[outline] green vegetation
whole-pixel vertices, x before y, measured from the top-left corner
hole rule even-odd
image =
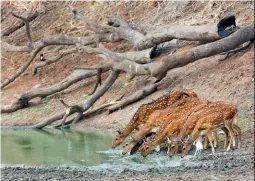
[[[13,117],[11,118],[16,120],[24,117],[25,115],[23,111],[21,112],[17,112],[12,116]]]
[[[84,94],[81,96],[85,99],[86,99],[90,96],[88,94]]]
[[[36,107],[28,109],[28,112],[46,112],[50,110],[52,108],[46,107]]]

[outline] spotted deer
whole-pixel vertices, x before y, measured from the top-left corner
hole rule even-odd
[[[234,129],[237,133],[238,137],[238,148],[240,148],[241,140],[241,130],[237,125],[237,106],[233,105],[228,105],[230,106],[224,106],[219,110],[214,110],[214,112],[210,114],[200,118],[196,123],[193,130],[192,129],[191,136],[189,136],[189,138],[184,140],[182,144],[183,144],[182,151],[182,157],[183,157],[187,154],[190,149],[193,142],[198,139],[199,136],[205,132],[208,137],[212,150],[213,155],[215,152],[214,147],[212,143],[212,131],[223,127],[228,129],[230,134],[230,141],[227,148],[227,151],[229,151],[232,141],[234,147],[235,145]]]
[[[206,106],[202,109],[197,112],[195,112],[190,115],[181,129],[181,131],[178,137],[179,138],[174,138],[169,141],[171,141],[171,145],[169,145],[168,153],[173,154],[177,153],[179,147],[178,146],[181,141],[182,140],[188,136],[193,130],[196,124],[199,119],[208,115],[216,111],[220,111],[223,107],[228,107],[232,105],[226,103],[222,101],[215,101],[217,102],[212,102]],[[225,148],[228,142],[228,131],[227,129],[223,127],[222,129],[225,134],[225,142],[224,146]],[[216,134],[215,135],[216,137]]]
[[[210,103],[209,101],[205,100],[198,100],[198,104],[194,103],[194,106],[187,109],[180,110],[180,112],[173,114],[169,115],[161,125],[157,131],[153,141],[149,141],[151,140],[149,138],[145,139],[144,143],[142,144],[141,155],[143,156],[147,156],[153,149],[158,148],[160,147],[158,146],[168,138],[166,137],[176,137],[179,135],[180,131],[180,130],[188,116],[193,112],[197,111],[201,109]]]
[[[147,121],[150,114],[156,110],[164,109],[169,106],[181,99],[185,97],[197,97],[196,93],[192,91],[174,91],[169,94],[163,96],[152,102],[147,104],[143,104],[137,111],[125,129],[121,131],[116,131],[118,132],[113,141],[112,149],[113,148],[115,148],[120,145],[131,132],[139,126],[143,124]]]
[[[122,154],[126,154],[126,153],[131,151],[134,145],[143,137],[151,132],[156,132],[157,130],[160,126],[167,118],[171,114],[182,112],[183,113],[190,111],[193,108],[205,102],[197,98],[193,98],[187,97],[189,98],[184,98],[179,101],[178,101],[167,108],[162,110],[158,110],[154,111],[151,115],[150,114],[148,120],[141,128],[141,129],[132,135],[130,140],[127,141],[123,147],[123,151]],[[177,114],[173,117],[177,117],[182,115],[181,114]]]

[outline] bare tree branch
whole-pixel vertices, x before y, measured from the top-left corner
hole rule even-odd
[[[28,61],[16,72],[11,76],[5,80],[3,84],[1,84],[1,89],[2,89],[8,85],[8,84],[12,82],[24,72],[28,67],[34,59],[38,52],[40,52],[43,48],[43,46],[41,46],[39,47],[30,53],[30,55]]]
[[[149,74],[148,70],[140,64],[137,63],[128,59],[124,58],[126,56],[121,56],[121,54],[118,54],[111,51],[107,49],[101,44],[100,43],[98,48],[84,47],[86,46],[81,47],[85,52],[90,53],[99,53],[99,56],[104,60],[102,64],[106,67],[104,68],[111,68],[115,70],[118,70],[130,73],[136,75],[144,75]]]
[[[79,119],[82,114],[83,111],[81,107],[78,105],[71,106],[66,104],[63,100],[58,100],[65,106],[66,110],[65,115],[64,115],[61,123],[62,127],[64,126],[65,122],[65,121],[67,117],[70,113],[72,110],[72,112],[76,112],[79,114],[75,117],[75,121],[76,123],[77,119]]]
[[[48,87],[40,88],[36,89],[32,89],[27,91],[19,96],[18,97],[11,105],[7,105],[1,106],[1,113],[9,113],[25,107],[29,102],[32,99],[36,97],[41,97],[41,98],[51,95],[69,87],[70,86],[75,83],[86,78],[88,78],[97,75],[97,71],[95,70],[75,70],[73,73],[61,81],[55,84]],[[105,71],[107,70],[102,70]]]
[[[27,18],[21,17],[23,16],[16,15],[16,14],[12,12],[11,14],[15,17],[22,20],[25,24],[26,28],[26,34],[28,42],[28,47],[31,47],[32,45],[32,40],[30,32],[29,21],[29,19]]]
[[[192,41],[202,41],[206,42],[215,41],[221,38],[218,34],[217,29],[217,24],[210,24],[198,26],[171,25],[158,27],[158,26],[151,31],[146,34],[146,35],[137,30],[133,28],[124,20],[119,16],[115,15],[108,17],[108,25],[101,25],[93,23],[89,21],[74,8],[72,10],[74,17],[81,20],[85,23],[86,27],[98,34],[110,33],[114,36],[130,41],[136,49],[141,50],[146,49],[152,47],[161,43],[169,41],[173,39],[180,39]]]
[[[1,36],[8,36],[25,25],[27,25],[24,23],[26,23],[23,19],[25,19],[27,22],[28,24],[31,20],[32,22],[37,16],[38,18],[38,12],[34,12],[34,13],[25,18],[22,19],[23,21],[24,22],[21,22],[17,25],[13,27],[9,28],[3,32],[2,31]],[[15,17],[20,19],[22,18],[20,18],[15,16]]]
[[[96,90],[99,85],[101,85],[101,77],[102,69],[98,69],[97,72],[97,80],[95,85],[93,89],[88,95],[92,95]]]
[[[3,88],[7,86],[8,84],[12,82],[24,72],[32,62],[37,54],[41,51],[44,47],[52,45],[77,45],[75,44],[87,45],[95,43],[95,38],[91,36],[87,37],[73,37],[75,38],[67,37],[53,37],[55,36],[51,37],[43,38],[41,40],[32,44],[32,48],[35,49],[30,53],[30,57],[28,61],[13,75],[6,80],[4,82],[1,86],[1,88]],[[10,46],[7,47],[12,48],[11,50],[24,50],[24,47]],[[103,37],[104,41],[106,40],[108,40]]]
[[[90,22],[92,21],[88,21],[83,15],[78,12],[75,8],[71,7],[72,11],[73,14],[75,18],[80,20],[84,22],[87,28],[91,30],[96,33],[101,34],[107,33],[111,33],[115,32],[115,30],[116,28],[109,26],[99,25],[101,24]]]
[[[248,42],[247,42],[243,44],[239,47],[235,49],[231,50],[227,52],[222,53],[219,55],[224,55],[224,57],[218,60],[222,61],[226,59],[230,56],[234,54],[235,53],[247,48],[248,47],[249,47],[252,42],[250,41]]]
[[[108,107],[117,103],[117,101],[121,100],[124,95],[121,96],[115,99],[114,100],[107,103],[101,105],[95,108],[89,110],[82,114],[83,117],[87,117],[99,111],[104,109],[104,108]],[[65,125],[67,125],[71,123],[74,124],[76,123],[74,119],[76,118],[70,116],[65,123]],[[62,124],[58,124],[54,126],[56,128],[62,126]]]
[[[125,106],[137,101],[149,95],[157,90],[157,86],[160,84],[152,84],[154,85],[149,85],[138,91],[126,98],[121,101],[120,100],[117,104],[113,104],[115,105],[109,107],[108,109],[108,113],[111,113],[116,110],[125,107]]]
[[[240,29],[234,33],[227,37],[214,42],[213,42],[203,45],[198,46],[183,52],[178,52],[174,54],[168,56],[163,59],[162,62],[158,63],[154,62],[149,64],[143,65],[148,67],[146,68],[150,71],[152,76],[161,79],[166,75],[167,71],[171,70],[171,69],[180,67],[188,64],[197,60],[219,54],[220,53],[229,51],[236,48],[237,47],[246,42],[254,39],[254,24],[247,26]]]
[[[97,107],[87,111],[84,114],[83,112],[83,117],[87,117],[97,112],[106,108],[107,108],[108,113],[112,113],[114,111],[118,109],[120,109],[137,101],[144,98],[145,97],[156,91],[159,84],[158,82],[157,84],[149,85],[140,90],[136,92],[124,99],[120,101],[118,100],[124,96],[120,96],[120,98],[114,100],[108,103],[103,104]],[[66,122],[66,124],[70,124],[70,123],[74,124],[73,119],[74,121],[74,117],[70,117]],[[57,124],[57,125],[53,127],[59,127],[63,124]],[[106,107],[110,107],[108,108]]]
[[[12,45],[8,43],[2,41],[1,43],[2,43],[1,47],[2,51],[11,52],[30,52],[31,48],[30,48],[27,46],[18,46]]]
[[[56,63],[57,62],[64,57],[70,54],[77,52],[77,48],[70,48],[72,49],[68,49],[60,52],[60,54],[52,58],[48,59],[45,60],[47,61],[40,61],[35,63],[33,70],[33,74],[34,76],[37,72],[38,68],[45,67],[43,66],[49,65],[53,63]]]
[[[118,71],[112,71],[108,77],[104,85],[102,86],[92,95],[84,102],[78,104],[73,106],[79,106],[83,112],[89,109],[100,97],[104,95],[104,93],[108,91],[118,77],[120,72]],[[57,114],[34,126],[31,127],[36,128],[40,129],[58,120],[63,118],[66,113],[64,112]],[[76,112],[78,112],[73,109],[71,109],[68,115],[68,116]]]

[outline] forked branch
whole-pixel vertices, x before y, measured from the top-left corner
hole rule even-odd
[[[93,76],[97,75],[97,71],[95,70],[75,70],[73,73],[61,81],[55,84],[48,87],[46,87],[34,89],[29,90],[19,96],[18,97],[11,105],[7,105],[1,106],[1,113],[9,113],[23,108],[27,105],[28,105],[30,100],[34,98],[39,97],[43,98],[63,90],[67,88],[77,82]],[[105,71],[107,70],[102,70]]]
[[[102,86],[92,95],[84,102],[83,102],[72,106],[78,106],[83,112],[87,110],[102,96],[106,93],[116,80],[118,77],[120,72],[118,71],[111,71],[111,72],[103,86]],[[63,119],[63,118],[66,114],[66,117],[71,115],[77,112],[76,110],[72,109],[70,109],[70,111],[67,115],[66,112],[62,112],[51,117],[34,126],[31,127],[36,128],[40,129],[58,120]]]
[[[32,41],[32,40],[30,32],[29,19],[27,18],[21,17],[23,16],[16,15],[16,14],[12,12],[11,14],[15,17],[22,20],[25,24],[26,28],[26,34],[28,42],[28,47],[31,47],[33,42]]]

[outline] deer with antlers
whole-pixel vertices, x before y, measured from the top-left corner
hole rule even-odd
[[[150,114],[156,110],[164,109],[185,97],[197,97],[196,93],[192,91],[174,91],[169,94],[163,96],[152,102],[147,104],[143,104],[137,111],[125,129],[121,131],[116,131],[118,132],[114,139],[113,143],[112,148],[115,148],[120,145],[131,132],[135,129],[136,129],[147,121]]]
[[[191,134],[187,139],[184,139],[182,149],[182,157],[183,157],[187,154],[190,149],[193,142],[199,138],[199,136],[205,132],[208,137],[212,150],[213,155],[215,152],[214,147],[212,143],[212,131],[217,129],[220,128],[224,128],[223,131],[227,129],[229,131],[230,135],[230,141],[227,148],[227,151],[229,151],[232,141],[234,147],[235,145],[234,129],[237,133],[238,137],[238,148],[240,148],[241,136],[241,130],[237,125],[237,106],[235,105],[225,105],[215,110],[214,108],[212,113],[200,118],[196,121],[195,126],[193,125],[195,124],[191,121],[187,123],[186,127],[195,127],[194,128],[191,132],[189,131],[185,133],[188,134],[192,133]]]
[[[142,126],[140,130],[133,135],[132,135],[130,140],[127,141],[123,147],[122,155],[123,154],[127,154],[125,153],[130,152],[136,143],[145,136],[151,132],[156,132],[157,130],[160,126],[170,115],[175,113],[179,113],[180,114],[173,115],[173,119],[175,119],[190,111],[198,106],[200,106],[208,102],[208,101],[201,100],[197,98],[192,98],[188,97],[190,98],[184,98],[165,109],[163,110],[157,110],[152,113],[149,117],[147,122]]]
[[[180,112],[174,114],[170,114],[161,125],[157,131],[152,141],[149,137],[145,139],[143,145],[142,143],[141,155],[143,156],[147,156],[153,149],[158,148],[160,147],[158,146],[168,138],[169,141],[169,137],[174,138],[176,138],[179,134],[182,127],[189,115],[193,113],[194,112],[198,111],[208,105],[210,102],[206,100],[198,100],[198,104],[194,103],[194,106],[187,109],[180,110]]]

